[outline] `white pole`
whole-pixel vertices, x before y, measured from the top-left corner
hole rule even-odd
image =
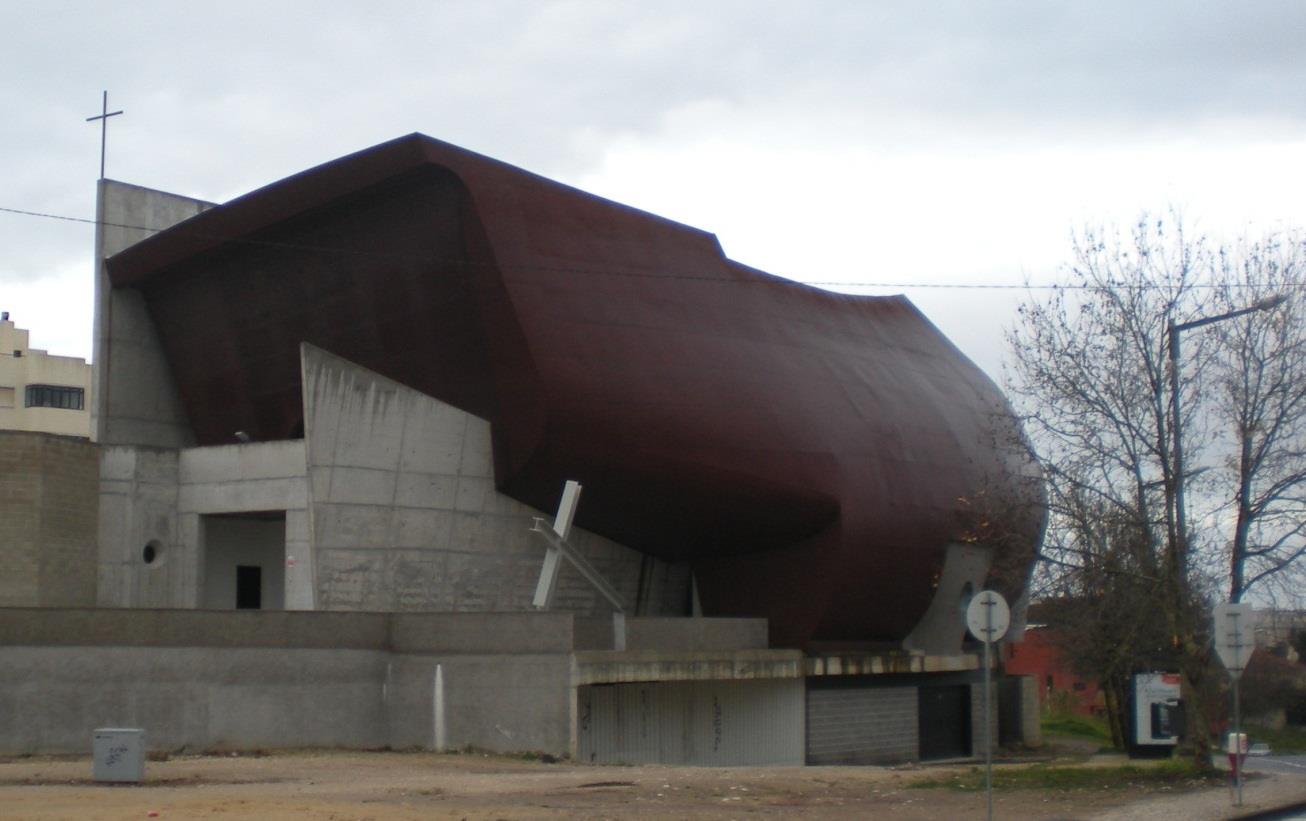
[[[433,683],[433,745],[436,752],[446,752],[448,747],[445,704],[445,691],[442,664],[437,663],[434,670]]]
[[[1236,766],[1235,780],[1236,788],[1236,806],[1242,806],[1243,800],[1243,769],[1245,762],[1245,755],[1243,751],[1243,737],[1241,731],[1239,685],[1239,679],[1236,675],[1233,680],[1234,714],[1234,727],[1235,737],[1234,751]]]
[[[992,755],[991,732],[992,725],[990,713],[991,709],[990,682],[991,675],[990,656],[990,640],[992,636],[992,607],[986,607],[986,624],[987,630],[984,642],[984,708],[986,772],[986,785],[987,817],[988,821],[992,821],[993,816],[992,795]]]

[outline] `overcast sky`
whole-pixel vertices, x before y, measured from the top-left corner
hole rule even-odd
[[[996,378],[1018,292],[920,286],[1052,283],[1068,257],[1070,231],[1085,224],[1128,223],[1142,211],[1178,206],[1200,229],[1229,236],[1306,223],[1306,2],[1118,2],[726,2],[328,2],[111,3],[0,0],[0,208],[93,218],[100,131],[84,118],[99,112],[103,88],[123,115],[110,120],[107,175],[111,178],[219,202],[324,161],[415,130],[717,234],[730,257],[774,273],[863,293],[907,293],[962,349]],[[31,332],[33,346],[89,358],[91,349],[92,226],[0,212],[0,307]]]

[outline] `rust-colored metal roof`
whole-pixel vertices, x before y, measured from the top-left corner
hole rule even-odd
[[[784,280],[728,260],[713,235],[600,198],[425,136],[410,135],[306,171],[215,208],[118,254],[107,263],[113,285],[143,291],[199,442],[227,442],[235,429],[266,440],[298,435],[300,426],[299,343],[304,340],[491,421],[498,488],[518,500],[549,511],[567,477],[586,485],[577,524],[657,556],[694,561],[703,605],[709,613],[769,616],[778,642],[899,640],[912,629],[929,603],[947,543],[972,537],[975,500],[1007,517],[1004,564],[1028,567],[1042,523],[1020,471],[1019,431],[999,390],[903,297],[843,296]]]

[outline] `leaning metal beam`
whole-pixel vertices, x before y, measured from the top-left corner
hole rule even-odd
[[[535,517],[533,521],[532,531],[540,534],[549,545],[549,552],[546,556],[534,602],[536,607],[547,608],[551,602],[556,582],[558,559],[554,554],[566,559],[580,572],[583,577],[602,594],[617,612],[624,613],[626,605],[622,596],[599,572],[588,559],[557,534],[544,518]],[[546,578],[551,573],[552,579]]]
[[[561,551],[551,546],[546,550],[546,554],[532,604],[539,609],[547,609],[551,608],[562,559]],[[581,491],[581,485],[573,480],[567,480],[565,485],[552,528],[553,532],[564,542],[568,539]]]

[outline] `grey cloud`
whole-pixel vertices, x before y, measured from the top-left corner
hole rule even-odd
[[[98,108],[101,87],[128,114],[111,124],[109,175],[207,198],[224,199],[307,166],[416,129],[548,174],[577,176],[598,159],[595,146],[624,135],[666,137],[675,113],[703,103],[718,106],[722,120],[700,125],[758,132],[793,128],[814,138],[889,142],[939,139],[1028,139],[1178,132],[1231,121],[1301,130],[1306,64],[1298,56],[1306,6],[1295,1],[1236,4],[1104,2],[747,2],[743,0],[643,2],[230,2],[209,8],[175,2],[6,4],[0,34],[0,70],[4,70],[0,205],[90,215],[99,135],[84,119]],[[25,247],[20,262],[0,262],[0,276],[28,276],[63,235],[0,214],[0,241]]]

